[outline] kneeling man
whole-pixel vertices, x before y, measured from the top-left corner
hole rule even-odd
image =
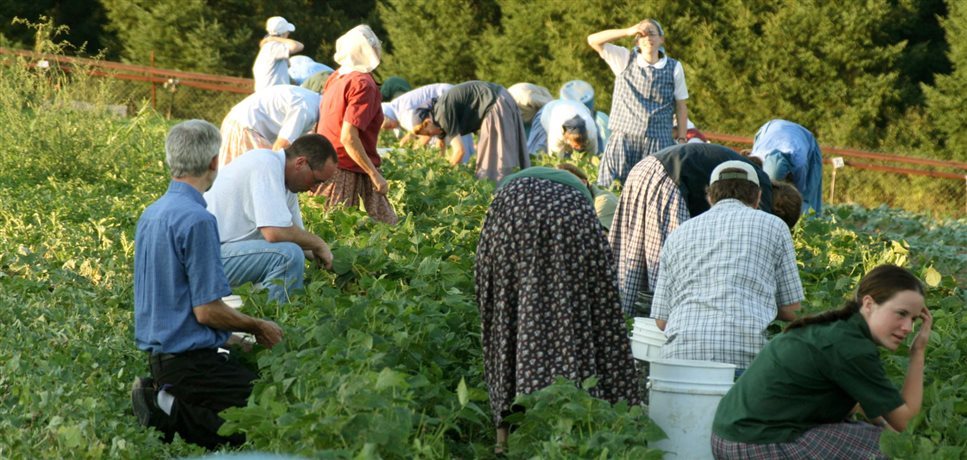
[[[248,282],[260,283],[267,288],[270,299],[283,303],[288,301],[292,292],[302,288],[306,259],[310,259],[327,268],[331,268],[332,254],[326,242],[318,236],[305,230],[297,193],[306,192],[331,178],[337,169],[337,155],[332,145],[323,135],[307,134],[298,138],[286,150],[276,151],[258,149],[247,152],[223,168],[211,189],[205,195],[209,211],[216,216],[221,242],[221,257],[230,285],[234,287]]]
[[[145,210],[137,224],[135,239],[135,340],[139,349],[148,353],[151,378],[136,378],[131,394],[134,413],[142,425],[156,427],[169,443],[177,432],[187,441],[211,449],[223,444],[237,445],[244,442],[244,435],[220,436],[217,431],[224,421],[217,414],[228,407],[245,405],[257,374],[217,349],[228,345],[233,331],[252,333],[259,344],[270,348],[282,339],[283,332],[275,322],[248,317],[224,304],[220,298],[231,293],[221,262],[218,230],[215,219],[206,209],[202,193],[211,187],[218,169],[219,130],[213,125],[203,120],[191,120],[173,126],[165,143],[166,158],[172,177],[167,192]]]

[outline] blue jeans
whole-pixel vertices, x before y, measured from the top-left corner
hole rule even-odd
[[[301,247],[294,243],[288,242],[271,243],[260,239],[221,244],[221,258],[229,284],[234,287],[248,282],[260,283],[268,289],[269,299],[283,303],[289,302],[289,293],[303,288],[305,264],[305,256]]]

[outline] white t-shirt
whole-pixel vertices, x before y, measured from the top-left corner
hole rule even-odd
[[[264,239],[258,227],[289,227],[294,225],[300,228],[304,227],[297,195],[286,189],[284,176],[285,154],[265,149],[258,149],[247,152],[219,170],[218,175],[211,189],[204,194],[208,210],[216,217],[221,243],[225,243],[257,239]]]
[[[289,48],[285,44],[274,41],[270,41],[261,47],[252,68],[255,83],[254,87],[256,92],[267,87],[278,85],[286,85],[290,84],[290,80],[288,69]]]
[[[599,54],[606,62],[612,71],[616,76],[621,74],[627,66],[631,51],[626,48],[607,43]],[[684,73],[683,65],[679,62],[675,69],[674,74],[675,87],[674,96],[676,100],[683,100],[688,99],[688,93]],[[636,60],[636,64],[641,67],[646,67],[650,66],[656,69],[662,69],[667,63],[667,57],[662,57],[654,64],[649,64],[645,59],[644,55],[638,54]]]
[[[542,109],[540,122],[547,135],[547,149],[549,153],[560,153],[563,139],[563,124],[576,116],[580,116],[586,127],[589,142],[587,152],[594,154],[598,153],[597,136],[597,127],[594,117],[586,106],[580,102],[571,100],[557,99],[546,104]]]
[[[291,142],[307,132],[314,129],[319,117],[320,94],[313,91],[293,85],[275,85],[256,92],[234,106],[227,116],[243,126],[252,129],[271,142],[281,138]]]
[[[446,83],[439,83],[422,86],[405,93],[389,102],[388,105],[394,114],[393,118],[397,120],[402,128],[407,131],[412,131],[415,124],[415,113],[418,108],[423,107],[428,108],[431,100],[440,97],[448,91],[454,85]]]

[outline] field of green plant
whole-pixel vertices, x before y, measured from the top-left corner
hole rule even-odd
[[[374,223],[358,210],[323,212],[313,198],[302,199],[307,227],[331,242],[336,258],[334,272],[310,271],[306,292],[286,307],[267,303],[264,294],[241,289],[246,313],[275,319],[286,331],[286,341],[270,351],[257,351],[246,357],[259,366],[262,375],[247,407],[225,411],[226,429],[246,432],[249,442],[243,449],[293,454],[314,458],[489,458],[494,443],[485,388],[473,283],[474,252],[479,232],[494,186],[474,180],[468,167],[453,169],[425,150],[397,150],[387,155],[384,167],[396,212],[405,217],[397,228]],[[148,110],[124,120],[70,101],[98,99],[101,90],[95,82],[64,82],[47,75],[23,73],[0,82],[0,218],[0,448],[0,458],[170,458],[205,453],[181,440],[166,446],[132,417],[128,392],[133,377],[148,374],[145,356],[133,346],[133,228],[143,208],[164,192],[168,180],[163,161],[163,138],[169,124]],[[808,219],[794,232],[808,312],[836,306],[864,271],[884,261],[907,266],[926,280],[936,324],[928,355],[924,409],[908,433],[883,437],[886,450],[898,458],[963,458],[967,453],[967,330],[960,325],[964,317],[967,220],[938,222],[889,209],[868,210],[840,205],[822,219]],[[661,435],[640,407],[614,406],[587,396],[572,383],[563,382],[520,400],[528,410],[510,441],[511,458],[660,458],[660,453],[646,446]],[[905,360],[903,351],[886,357],[889,374],[900,384]],[[577,162],[593,174],[594,159],[581,159]]]

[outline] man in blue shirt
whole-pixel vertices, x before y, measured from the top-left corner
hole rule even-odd
[[[217,174],[220,139],[218,128],[203,120],[189,120],[170,129],[165,145],[166,158],[172,177],[167,192],[145,210],[137,224],[135,239],[134,295],[135,299],[135,340],[139,349],[148,352],[151,378],[136,377],[131,393],[133,408],[140,424],[158,429],[169,443],[178,432],[185,440],[211,449],[226,443],[236,445],[244,442],[244,435],[220,436],[217,432],[223,421],[217,414],[226,408],[245,405],[257,374],[217,349],[234,343],[232,332],[252,333],[259,344],[270,348],[282,339],[283,332],[275,322],[248,317],[226,305],[220,298],[231,293],[222,265],[216,218],[206,210],[202,193],[211,187]]]
[[[750,156],[760,158],[762,162],[762,168],[769,176],[771,180],[787,180],[792,182],[803,196],[802,213],[806,212],[811,208],[820,214],[822,206],[822,155],[818,144],[812,133],[804,127],[795,123],[780,119],[775,119],[766,123],[757,131]]]

